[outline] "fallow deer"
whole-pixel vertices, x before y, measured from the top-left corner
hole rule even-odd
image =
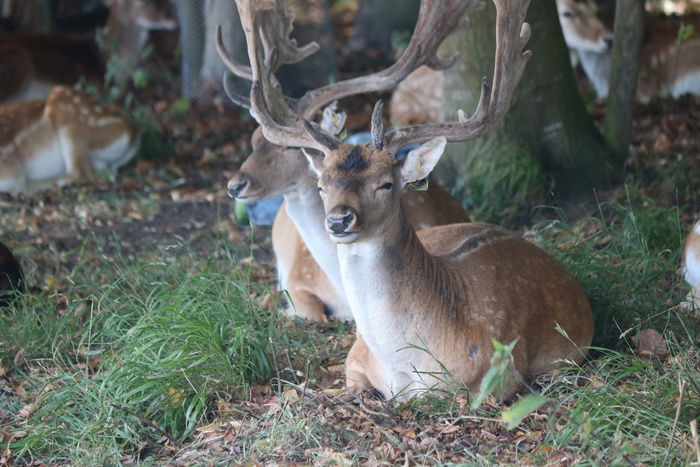
[[[106,169],[113,173],[135,155],[139,145],[139,136],[117,107],[99,104],[85,92],[58,85],[52,90],[48,100],[19,102],[0,106],[0,191],[13,193],[32,192],[55,185],[91,181],[94,177],[94,172]]]
[[[683,240],[683,248],[682,267],[684,279],[691,289],[687,297],[684,302],[684,307],[691,307],[700,308],[700,221],[697,221]]]
[[[309,319],[325,318],[318,312],[322,305],[307,294],[316,289],[317,297],[332,297],[333,305],[325,301],[335,317],[351,321],[352,315],[344,295],[335,246],[328,237],[323,227],[323,206],[318,195],[316,177],[310,172],[308,163],[298,147],[271,144],[258,128],[252,138],[253,151],[234,178],[228,184],[230,195],[244,202],[254,202],[264,198],[285,195],[285,204],[279,215],[284,219],[289,214],[318,265],[313,265],[302,251],[282,251],[296,248],[295,233],[273,228],[273,243],[278,259],[278,274],[283,288],[285,283],[296,309],[295,313]],[[364,92],[389,89],[406,77],[416,60],[441,69],[452,64],[453,60],[438,60],[430,55],[460,22],[452,20],[439,34],[433,34],[434,28],[445,14],[437,15],[424,8],[419,18],[419,26],[406,54],[392,67],[369,77],[342,81],[308,93],[293,104],[295,114],[302,118],[314,118],[318,110],[336,99]],[[288,15],[283,1],[277,4],[273,1],[261,10],[266,16],[267,23],[261,25],[265,40],[263,44],[265,60],[273,73],[281,63],[292,63],[300,60],[317,49],[315,42],[300,49],[288,36],[291,31],[293,18]],[[408,192],[402,200],[412,226],[417,229],[450,223],[469,222],[469,217],[460,204],[441,186],[435,185],[425,192]],[[252,81],[252,70],[235,62],[226,51],[217,32],[217,47],[224,61],[234,74]],[[250,100],[230,88],[230,81],[224,80],[225,88],[230,98],[237,104],[250,108]],[[305,297],[294,298],[294,290],[305,290]],[[308,309],[299,308],[298,304],[316,304]],[[313,284],[309,282],[323,275],[329,276]],[[324,289],[329,284],[336,292]],[[291,258],[299,258],[297,263],[291,262]],[[319,266],[323,272],[315,271]],[[264,10],[274,10],[272,14]]]
[[[513,353],[513,376],[511,384],[499,393],[506,398],[518,389],[520,380],[572,363],[582,363],[594,332],[590,305],[579,285],[562,265],[536,246],[499,227],[480,223],[454,224],[413,232],[400,205],[400,194],[412,184],[424,179],[436,164],[447,142],[470,140],[485,134],[500,122],[512,103],[513,93],[531,53],[522,51],[530,36],[530,26],[523,21],[530,0],[494,0],[497,9],[496,62],[492,87],[484,79],[481,99],[475,112],[469,119],[460,111],[459,122],[421,125],[383,133],[380,104],[374,108],[372,145],[345,145],[307,120],[293,117],[262,58],[259,26],[273,6],[237,1],[243,23],[254,77],[250,101],[267,139],[273,143],[307,148],[308,156],[319,176],[319,188],[326,213],[325,228],[336,245],[343,283],[360,335],[348,355],[346,374],[348,389],[357,390],[374,387],[385,396],[401,400],[434,386],[444,386],[446,373],[472,390],[477,390],[493,353],[492,339],[505,343],[517,340]],[[437,2],[423,1],[420,8],[442,16],[443,26],[453,20],[464,25],[463,16],[480,8],[481,1],[445,1]],[[414,143],[424,143],[399,162],[394,156],[398,148]],[[434,60],[435,49],[426,46],[430,57]],[[422,65],[417,59],[408,68]]]
[[[700,21],[684,18],[664,18],[650,21],[645,27],[641,55],[639,59],[639,69],[636,95],[638,102],[647,103],[654,97],[668,97],[677,98],[686,93],[700,95],[700,36],[697,31],[700,26]],[[575,52],[584,71],[599,98],[607,98],[611,65],[612,32],[597,18],[595,8],[589,7],[589,3],[571,0],[557,0],[562,28],[569,47]],[[692,27],[695,31],[688,37],[683,37],[682,29]]]
[[[18,34],[9,36],[0,40],[0,101],[5,103],[36,99],[46,99],[53,85],[76,85],[83,77],[98,87],[103,84],[108,63],[115,70],[114,82],[121,85],[133,71],[147,40],[149,31],[159,29],[174,29],[176,25],[169,0],[104,0],[110,10],[106,25],[99,33],[104,47],[100,51],[94,35],[52,34]]]
[[[19,263],[7,246],[0,242],[0,310],[9,306],[14,298],[13,294],[21,294],[25,292],[24,276]]]
[[[344,295],[337,261],[323,261],[324,269],[315,261],[313,257],[327,257],[328,250],[335,251],[335,247],[322,229],[322,223],[310,221],[297,227],[288,216],[286,202],[280,209],[272,228],[272,241],[277,260],[277,267],[280,289],[288,291],[293,306],[285,309],[288,315],[299,316],[312,321],[325,321],[327,317],[323,309],[328,309],[332,315],[343,320],[352,320],[352,315]],[[293,211],[301,202],[305,210],[318,218],[323,215],[315,177],[310,173],[308,164],[300,148],[286,148],[268,143],[259,127],[253,134],[252,141],[253,150],[238,172],[228,183],[229,194],[239,201],[249,203],[282,195],[291,202]],[[426,192],[408,191],[402,197],[402,203],[408,215],[411,226],[417,230],[438,225],[468,222],[470,217],[456,199],[440,185],[434,184]],[[316,229],[320,231],[308,248],[298,233],[302,229],[310,238],[309,229]],[[296,212],[296,218],[309,215]],[[336,278],[336,283],[329,279],[329,275]],[[320,225],[320,229],[313,226]]]

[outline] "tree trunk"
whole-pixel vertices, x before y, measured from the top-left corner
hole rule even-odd
[[[452,186],[460,179],[468,179],[467,167],[470,157],[488,161],[493,151],[510,151],[526,153],[539,164],[544,172],[553,178],[555,193],[566,196],[608,186],[609,182],[620,175],[622,168],[614,163],[601,135],[594,125],[585,108],[577,88],[558,20],[557,10],[553,0],[531,1],[527,17],[533,32],[527,47],[533,54],[515,94],[518,100],[506,117],[504,123],[484,140],[457,145],[450,145],[437,175]],[[446,49],[451,54],[459,50],[462,57],[445,75],[443,85],[443,120],[455,120],[459,107],[468,114],[476,108],[480,92],[480,81],[483,76],[492,79],[495,47],[495,6],[488,1],[485,11],[474,14],[467,28],[447,40]]]
[[[634,107],[639,58],[642,46],[644,17],[644,0],[617,0],[614,38],[605,131],[605,139],[615,155],[618,163],[623,164],[629,153],[629,145],[631,140],[632,120],[632,112]]]

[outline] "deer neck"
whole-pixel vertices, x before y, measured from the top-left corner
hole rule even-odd
[[[326,274],[341,297],[345,298],[338,260],[338,251],[336,245],[329,237],[324,227],[325,223],[325,212],[323,204],[318,192],[316,180],[309,176],[305,178],[304,182],[299,184],[296,189],[284,195],[288,215],[294,223],[299,233],[314,259]]]
[[[439,325],[439,315],[446,310],[454,311],[457,307],[452,303],[453,291],[451,274],[438,259],[430,255],[415,232],[400,213],[398,223],[392,228],[370,239],[357,241],[350,244],[338,244],[338,251],[341,273],[347,297],[359,331],[370,348],[378,355],[391,355],[408,344],[420,345],[419,332],[428,340],[431,334],[427,327]]]
[[[578,57],[582,67],[586,75],[594,88],[598,98],[606,98],[608,94],[611,63],[611,52],[578,51]]]

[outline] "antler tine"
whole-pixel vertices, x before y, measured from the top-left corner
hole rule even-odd
[[[481,0],[422,0],[417,23],[408,48],[394,65],[380,72],[335,83],[308,92],[299,99],[297,110],[299,114],[308,119],[313,117],[320,108],[335,100],[352,95],[386,90],[394,87],[414,70],[422,65],[426,65],[433,69],[440,70],[450,67],[459,56],[456,55],[448,59],[438,59],[437,49],[447,36],[465,25],[468,14],[482,9],[485,3]]]
[[[304,147],[328,151],[305,132],[300,118],[290,109],[285,100],[280,86],[273,74],[265,65],[263,58],[263,39],[267,34],[268,48],[273,48],[270,30],[270,24],[284,24],[279,17],[280,12],[276,0],[236,0],[237,5],[247,42],[248,55],[250,60],[253,83],[250,96],[250,104],[257,121],[262,127],[264,136],[273,144]],[[288,56],[285,51],[279,55]]]
[[[270,72],[275,73],[281,65],[300,62],[310,55],[318,51],[320,47],[318,43],[312,42],[303,47],[298,47],[295,39],[291,39],[290,35],[293,30],[294,15],[288,12],[286,5],[286,0],[279,0],[276,2],[272,1],[275,5],[275,12],[271,11],[265,15],[265,19],[261,24],[261,29],[263,45],[266,53],[266,64],[267,68]]]
[[[253,80],[253,75],[250,67],[243,65],[238,62],[231,56],[223,42],[222,35],[222,30],[220,25],[217,25],[215,33],[215,43],[217,51],[220,57],[229,70],[235,75],[241,78],[251,81]]]
[[[318,51],[320,47],[316,42],[312,42],[301,48],[297,46],[296,40],[289,37],[293,29],[294,16],[286,11],[286,0],[272,1],[264,0],[260,6],[261,10],[268,11],[261,23],[261,29],[264,61],[268,72],[275,73],[282,64],[296,63]],[[232,73],[244,79],[252,81],[253,77],[251,68],[236,61],[228,52],[223,42],[221,28],[218,24],[215,33],[215,45],[222,60]],[[272,8],[275,12],[269,12]]]
[[[482,82],[481,97],[475,113],[468,120],[460,109],[459,114],[459,122],[438,124],[428,124],[393,130],[386,135],[386,145],[388,150],[393,152],[406,145],[423,142],[438,136],[445,136],[449,142],[465,141],[477,138],[490,131],[500,122],[514,101],[513,93],[523,74],[526,65],[531,55],[531,50],[523,51],[530,37],[531,32],[529,24],[524,22],[530,0],[494,0],[497,12],[496,35],[496,56],[494,70],[493,88],[490,87],[485,77]]]

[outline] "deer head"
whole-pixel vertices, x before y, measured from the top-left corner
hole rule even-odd
[[[597,7],[592,0],[557,0],[557,6],[563,34],[568,47],[577,52],[594,52],[599,53],[611,51],[613,36],[612,31],[597,17]]]

